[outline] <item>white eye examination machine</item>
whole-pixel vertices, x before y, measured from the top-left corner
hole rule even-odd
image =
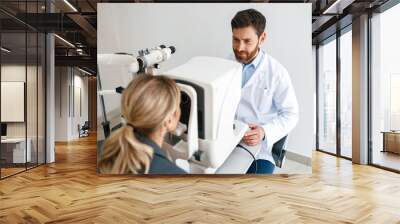
[[[186,63],[162,74],[175,80],[182,90],[181,113],[180,125],[173,138],[175,141],[167,143],[167,147],[172,157],[177,160],[177,164],[191,173],[214,173],[218,167],[222,165],[239,143],[248,128],[247,124],[234,120],[237,107],[241,97],[241,81],[242,67],[239,63],[229,60],[212,57],[194,57]],[[182,160],[188,161],[186,165]]]
[[[213,57],[193,57],[185,63],[165,72],[159,73],[176,81],[181,90],[181,115],[179,124],[175,132],[167,135],[162,148],[166,150],[173,161],[180,167],[190,174],[229,174],[245,173],[252,162],[259,148],[246,146],[246,150],[237,146],[241,141],[245,133],[248,129],[248,125],[235,119],[236,110],[241,98],[242,65],[236,61]],[[175,52],[175,47],[163,47],[146,53],[142,53],[140,57],[134,57],[128,54],[99,54],[98,59],[99,68],[111,65],[121,67],[131,78],[118,86],[113,86],[108,90],[102,90],[100,75],[98,75],[100,104],[102,111],[102,125],[105,137],[109,136],[110,132],[114,130],[124,122],[122,118],[118,117],[117,125],[111,126],[107,116],[111,116],[110,109],[106,110],[103,95],[110,95],[114,101],[121,99],[117,95],[123,91],[123,86],[136,77],[136,72],[145,71],[149,75],[148,69],[152,70],[151,75],[160,75],[154,71],[159,68],[155,65],[169,59],[170,55]],[[108,78],[112,75],[114,80],[115,74],[105,72]],[[125,74],[117,74],[121,77]]]

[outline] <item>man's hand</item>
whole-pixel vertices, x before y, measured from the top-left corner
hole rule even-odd
[[[250,146],[255,146],[261,143],[261,142],[265,135],[263,128],[254,124],[249,124],[250,130],[246,132],[242,140],[243,140],[244,143]]]

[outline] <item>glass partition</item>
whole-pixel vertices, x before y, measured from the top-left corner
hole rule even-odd
[[[1,112],[2,137],[0,146],[1,154],[1,172],[2,178],[26,170],[26,161],[30,162],[31,152],[26,140],[27,127],[26,122],[26,93],[27,87],[26,83],[27,67],[26,62],[27,58],[26,45],[26,32],[20,32],[18,33],[2,33],[1,36],[1,87],[1,104],[0,108]]]
[[[46,43],[45,34],[3,12],[0,12],[0,37],[1,55],[0,60],[1,102],[0,109],[1,133],[0,156],[0,178],[4,178],[37,166],[37,165],[45,163],[45,94],[46,90],[45,79],[45,67],[46,53],[45,47]],[[44,1],[1,1],[0,6],[7,9],[14,9],[17,16],[21,16],[24,12],[33,13],[39,13],[43,12]]]

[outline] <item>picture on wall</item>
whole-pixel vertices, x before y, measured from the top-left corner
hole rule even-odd
[[[11,82],[1,81],[1,108],[5,108],[1,110],[1,122],[24,122],[24,105],[25,95],[25,82]]]
[[[311,4],[294,4],[246,3],[184,4],[145,4],[99,3],[98,8],[98,97],[97,167],[100,174],[250,174],[311,173],[312,150],[315,146],[314,131],[315,101],[315,87],[312,69]]]

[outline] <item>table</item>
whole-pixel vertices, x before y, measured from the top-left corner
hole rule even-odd
[[[5,160],[5,163],[22,163],[31,162],[31,148],[32,142],[30,138],[27,138],[26,141],[28,143],[26,149],[26,154],[25,151],[25,138],[7,138],[5,139],[1,139],[1,159]]]
[[[400,154],[400,131],[384,131],[380,133],[383,133],[383,148],[382,152],[390,152],[398,154]]]

